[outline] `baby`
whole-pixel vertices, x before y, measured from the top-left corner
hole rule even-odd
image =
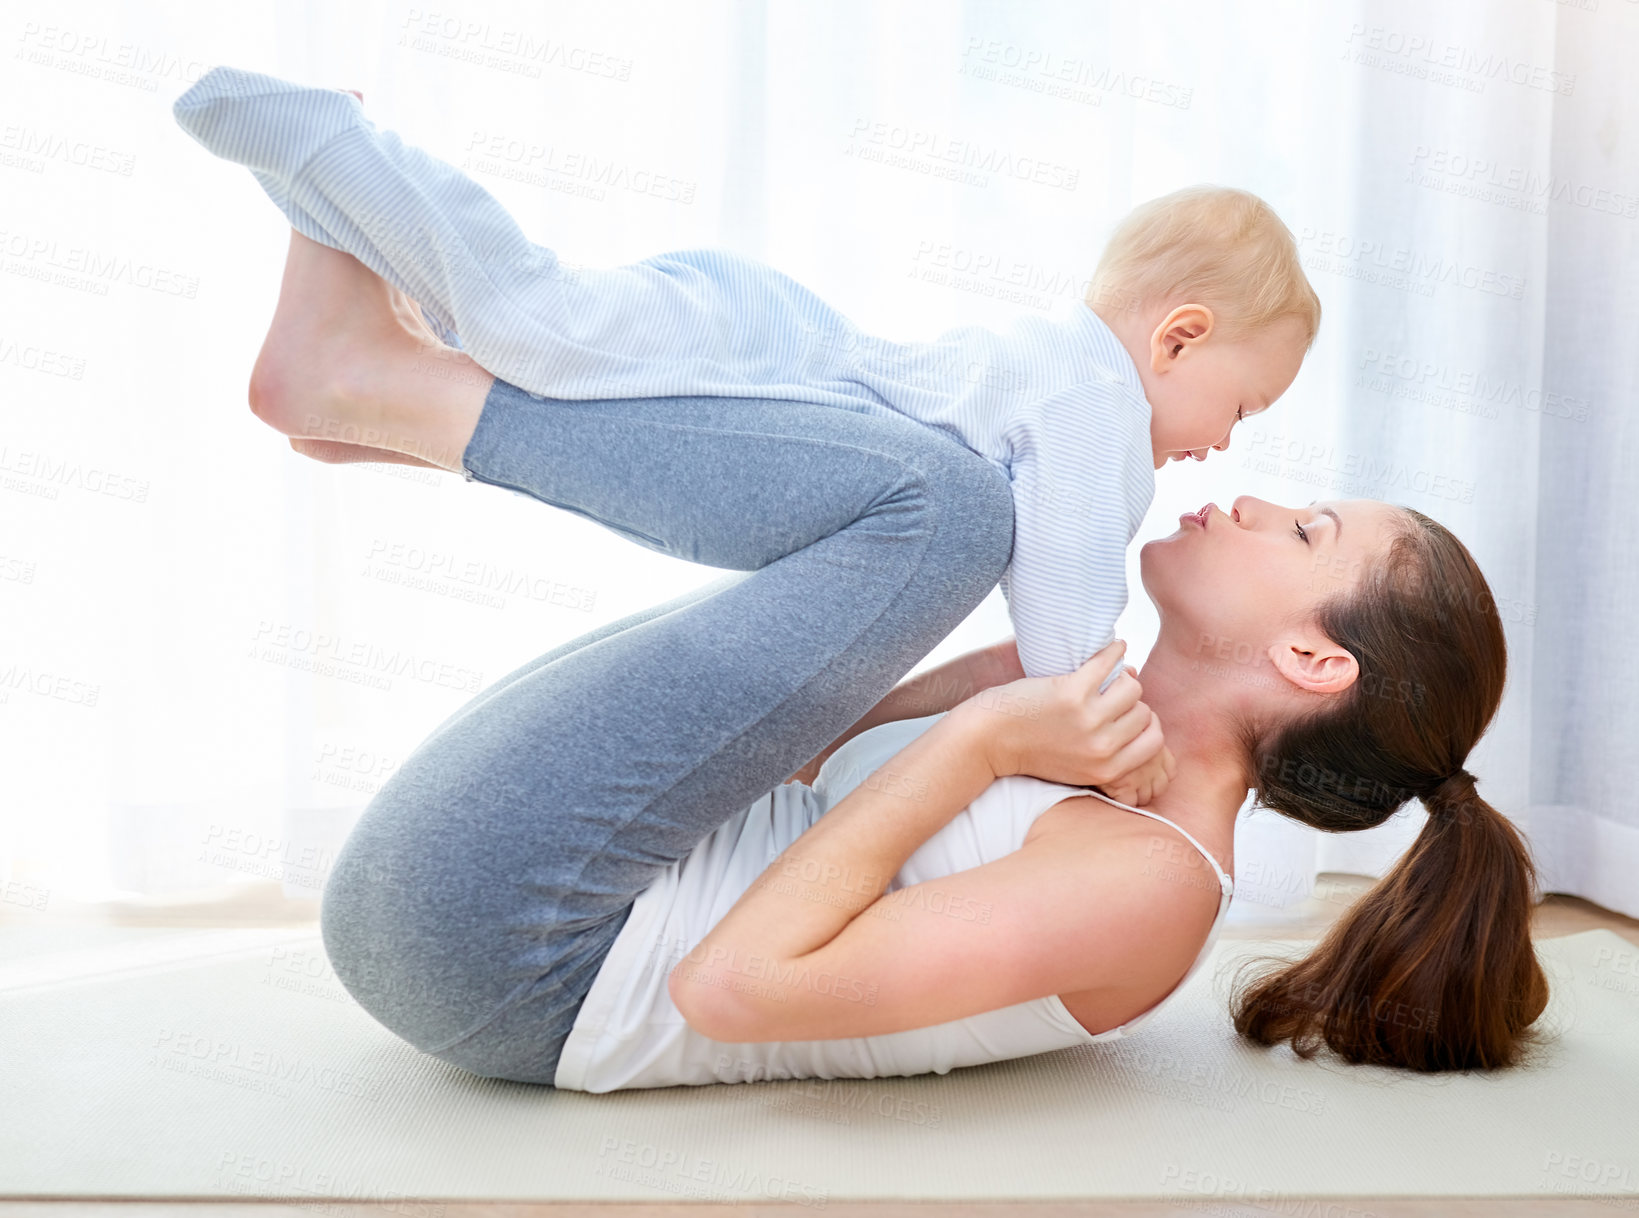
[[[712,395],[793,400],[902,415],[941,431],[990,461],[1011,480],[1015,546],[1001,582],[1026,676],[1071,673],[1109,642],[1126,601],[1125,552],[1153,499],[1154,469],[1228,444],[1234,423],[1267,409],[1291,384],[1316,333],[1321,306],[1302,271],[1292,234],[1262,200],[1244,191],[1209,186],[1186,189],[1142,205],[1118,226],[1093,275],[1086,300],[1058,318],[1020,317],[1002,332],[966,325],[927,342],[896,342],[869,335],[792,278],[752,259],[714,248],[673,252],[607,271],[566,267],[552,249],[531,242],[497,200],[460,170],[374,126],[355,95],[219,66],[204,74],[173,106],[177,121],[210,152],[246,165],[299,233],[351,254],[420,304],[431,326],[485,369],[539,397],[586,399]]]

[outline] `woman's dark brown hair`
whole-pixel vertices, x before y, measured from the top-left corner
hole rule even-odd
[[[1429,816],[1414,843],[1388,874],[1353,904],[1305,958],[1262,971],[1236,993],[1232,1007],[1236,1032],[1266,1046],[1288,1041],[1299,1056],[1311,1059],[1323,1044],[1347,1061],[1429,1071],[1514,1066],[1537,1034],[1527,1030],[1543,1011],[1550,991],[1529,934],[1536,874],[1526,843],[1511,823],[1478,795],[1464,764],[1496,712],[1505,683],[1506,649],[1502,624],[1488,586],[1469,552],[1448,530],[1421,513],[1403,508],[1405,528],[1354,590],[1323,605],[1316,620],[1328,637],[1355,655],[1360,676],[1338,705],[1267,734],[1246,729],[1258,803],[1324,832],[1348,832],[1378,826],[1415,795],[1423,800]]]

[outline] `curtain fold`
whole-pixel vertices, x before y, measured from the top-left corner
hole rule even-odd
[[[1516,691],[1531,707],[1529,825],[1535,848],[1558,889],[1639,917],[1639,717],[1632,691],[1639,685],[1639,662],[1628,629],[1638,597],[1639,431],[1633,399],[1639,378],[1639,289],[1632,269],[1639,264],[1639,85],[1631,70],[1639,33],[1637,6],[1623,3],[1601,10],[1556,9],[1556,55],[1578,74],[1573,93],[1555,98],[1546,174],[1550,196],[1543,361],[1542,440],[1538,464],[1536,529],[1528,541],[1536,556],[1534,666]]]

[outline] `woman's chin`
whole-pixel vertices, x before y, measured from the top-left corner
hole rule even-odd
[[[1178,544],[1184,539],[1186,526],[1181,525],[1173,533],[1144,543],[1139,549],[1140,574],[1147,574],[1152,568],[1158,572],[1163,569],[1174,569],[1183,556]]]
[[[1168,598],[1169,584],[1163,539],[1146,543],[1140,548],[1139,559],[1140,581],[1145,594],[1160,612],[1164,614]]]
[[[1176,533],[1144,543],[1139,552],[1140,581],[1144,592],[1155,608],[1163,624],[1181,608],[1188,610],[1191,601],[1201,596],[1204,577],[1191,558],[1191,551],[1180,546],[1186,531],[1181,527]]]

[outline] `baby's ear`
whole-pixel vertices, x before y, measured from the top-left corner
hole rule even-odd
[[[1157,328],[1152,341],[1154,361],[1157,372],[1163,364],[1175,359],[1186,349],[1207,339],[1214,329],[1215,319],[1211,309],[1206,306],[1192,303],[1176,307],[1165,317]]]

